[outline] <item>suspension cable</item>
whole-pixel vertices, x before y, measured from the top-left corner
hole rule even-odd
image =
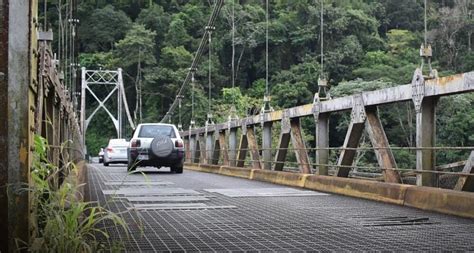
[[[269,50],[268,36],[269,24],[269,2],[270,1],[266,0],[266,42],[265,56],[266,62],[266,75],[265,86],[266,84],[265,91],[265,96],[268,96],[269,94],[269,89],[268,85],[269,73]]]
[[[320,60],[321,64],[320,69],[321,67],[321,74],[324,73],[324,58],[323,37],[323,24],[324,26],[323,19],[323,10],[324,0],[321,0],[320,17],[320,48],[321,58]]]
[[[212,89],[212,33],[215,29],[215,27],[211,26],[206,26],[206,29],[209,35],[208,36],[208,54],[209,58],[208,75],[208,108],[207,119],[206,124],[213,124],[212,117],[212,93],[211,95]]]
[[[263,105],[261,110],[260,113],[264,113],[268,112],[273,111],[273,109],[270,105],[270,101],[269,82],[269,2],[270,1],[266,0],[266,7],[265,16],[266,22],[265,47],[265,89]]]
[[[235,86],[235,0],[232,0],[232,13],[231,17],[232,23],[232,63],[232,87],[234,90]],[[232,100],[234,100],[233,102],[235,105],[235,98]]]
[[[192,98],[191,105],[191,115],[190,128],[193,128],[195,124],[194,112],[195,100],[195,94],[194,96],[195,90],[195,73],[196,69],[190,69],[191,77],[191,100]]]
[[[186,77],[177,93],[178,95],[182,94],[185,87],[187,86],[191,79],[191,71],[192,69],[196,69],[197,65],[201,58],[202,54],[204,50],[204,47],[207,42],[207,38],[208,34],[209,33],[205,32],[202,38],[191,65],[190,69],[187,74]],[[225,0],[217,0],[214,6],[213,12],[212,13],[209,19],[207,27],[208,26],[214,26],[216,19],[219,14],[224,1]],[[178,105],[178,101],[175,99],[171,105],[168,111],[169,112],[173,112]],[[169,114],[164,114],[166,115],[162,118],[161,122],[166,122],[169,116]]]

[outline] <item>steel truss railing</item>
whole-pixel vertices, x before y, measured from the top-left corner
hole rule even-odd
[[[354,169],[375,170],[382,173],[384,182],[403,183],[402,176],[409,172],[416,176],[416,184],[420,186],[438,186],[440,174],[460,176],[455,189],[474,192],[474,147],[437,147],[435,141],[435,129],[436,103],[439,97],[471,92],[474,92],[474,72],[465,73],[441,78],[426,79],[416,70],[411,84],[378,90],[322,101],[315,99],[313,103],[227,122],[183,132],[181,134],[186,140],[186,153],[188,162],[197,162],[203,164],[218,164],[242,167],[248,165],[255,169],[283,170],[286,163],[296,165],[302,173],[317,173],[321,175],[333,174],[339,177],[350,177]],[[394,147],[390,145],[378,115],[378,106],[382,105],[413,101],[416,113],[416,147]],[[351,110],[351,117],[343,147],[329,147],[329,120],[332,113]],[[435,161],[436,153],[445,150],[472,151],[467,161],[448,165],[436,166]],[[313,116],[316,124],[316,147],[306,147],[299,118]],[[393,150],[408,150],[416,153],[416,169],[398,167],[393,154]],[[375,153],[378,166],[354,166],[354,159],[359,151],[370,151]],[[280,133],[277,147],[270,147],[274,122],[280,122]],[[358,147],[365,129],[373,147]],[[338,151],[337,161],[331,164],[329,155],[331,151]],[[258,127],[262,128],[262,147],[256,136]],[[296,161],[286,161],[288,151],[294,152]],[[445,171],[436,168],[444,168],[449,170],[456,166],[463,167],[462,171]]]

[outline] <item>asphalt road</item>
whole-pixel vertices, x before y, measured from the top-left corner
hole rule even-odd
[[[128,174],[125,166],[119,165],[103,166],[99,164],[91,164],[89,170],[89,197],[123,216],[131,231],[128,237],[116,227],[109,228],[111,239],[123,242],[128,252],[194,251],[276,251],[280,252],[319,251],[474,251],[474,220],[465,219],[388,204],[282,186],[219,175],[184,170],[184,174],[171,174],[168,169],[142,168],[139,173]]]

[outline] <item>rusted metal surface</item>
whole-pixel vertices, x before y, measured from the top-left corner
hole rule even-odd
[[[221,152],[221,149],[219,139],[216,139],[214,145],[213,153],[212,158],[211,164],[216,165],[219,163],[220,156]]]
[[[188,138],[186,139],[184,139],[185,153],[185,161],[189,163],[190,161],[191,163],[191,153],[190,144],[191,140]]]
[[[8,210],[8,201],[7,188],[3,186],[8,184],[8,153],[9,155],[8,139],[9,135],[8,130],[8,42],[9,0],[0,0],[0,20],[1,18],[0,27],[0,206],[4,208],[0,208],[0,252],[8,252],[8,242],[10,237],[9,233]]]
[[[219,131],[219,146],[221,151],[223,163],[223,165],[229,166],[230,165],[229,160],[229,154],[227,145],[226,140],[226,133],[225,131],[221,131],[220,133]]]
[[[416,143],[417,147],[435,147],[436,125],[436,108],[437,98],[429,97],[425,97],[421,103],[420,111],[416,115]],[[416,151],[416,169],[424,171],[435,169],[435,150],[427,149],[420,149]],[[437,186],[437,175],[432,173],[421,173],[417,175],[417,179],[416,181],[418,186]]]
[[[200,142],[199,140],[200,148],[200,158],[199,162],[202,164],[206,164],[208,163],[207,158],[206,141],[206,136],[202,135],[204,136],[200,136]]]
[[[248,142],[248,140],[246,134],[242,134],[240,140],[238,152],[237,157],[236,166],[239,167],[244,167],[245,163],[245,159],[247,154]]]
[[[195,140],[193,155],[193,162],[196,163],[200,163],[201,159],[201,150],[200,152],[201,146],[200,141],[197,137]]]
[[[349,125],[343,146],[343,148],[357,148],[359,144],[364,128],[364,122],[351,122]],[[337,165],[340,166],[351,166],[353,162],[354,158],[356,154],[356,150],[350,149],[343,149],[339,157]],[[336,175],[339,177],[348,177],[351,169],[350,167],[338,167]]]
[[[309,159],[302,133],[300,125],[300,121],[299,118],[297,119],[293,119],[290,124],[291,124],[291,137],[292,143],[296,157],[300,170],[300,172],[309,174],[310,172],[311,174],[311,168]]]
[[[329,114],[323,114],[319,113],[316,124],[316,162],[318,170],[318,175],[328,175],[328,166],[326,166],[329,161],[329,150],[327,149],[329,146]]]
[[[274,170],[277,171],[282,171],[284,166],[291,136],[289,132],[282,131],[280,134],[279,141],[275,157],[275,161]]]
[[[31,11],[30,1],[27,0],[9,1],[9,6],[8,21],[9,31],[15,31],[8,33],[8,74],[7,107],[8,137],[7,141],[8,151],[7,155],[8,157],[8,188],[9,192],[8,201],[8,205],[3,207],[8,210],[8,243],[9,251],[13,252],[16,248],[15,241],[15,237],[28,242],[29,234],[28,230],[29,220],[29,197],[26,191],[20,194],[18,191],[28,185],[29,180],[30,150],[32,133],[30,133],[34,122],[30,122],[30,97],[33,93],[30,93],[31,75],[31,70],[32,66],[36,62],[31,62],[32,58],[31,51],[34,46],[31,41],[30,32],[32,28],[31,20],[34,16]]]
[[[230,165],[232,166],[236,166],[237,148],[237,129],[235,128],[231,129],[229,129],[229,155]]]
[[[375,149],[374,151],[378,162],[381,167],[389,169],[394,168],[398,168],[393,154],[389,148],[389,143],[382,125],[377,113],[377,107],[367,107],[366,110],[367,119],[366,126],[367,131],[372,144]],[[396,183],[401,183],[401,178],[398,171],[390,170],[383,170],[383,174],[385,182]]]
[[[205,154],[206,156],[206,160],[207,164],[213,164],[213,160],[214,146],[213,148],[214,140],[214,133],[212,132],[207,132],[206,137],[205,144],[206,142],[206,150]]]
[[[262,149],[263,167],[264,169],[271,170],[272,152],[272,122],[267,122],[263,124],[262,139],[262,145],[263,151]]]
[[[473,174],[473,176],[460,176],[454,190],[461,191],[467,191],[474,192],[474,151],[472,151],[470,155],[468,160],[467,160],[462,172],[465,173]]]
[[[259,151],[258,147],[258,143],[256,138],[254,129],[253,127],[249,127],[247,128],[247,132],[248,148],[249,146],[252,161],[252,165],[254,169],[261,169],[262,167],[260,159]]]
[[[436,97],[452,95],[461,93],[474,92],[474,71],[425,81],[425,90],[424,98]],[[410,101],[412,100],[412,84],[406,84],[398,86],[372,91],[364,92],[360,94],[365,106],[371,106]],[[260,124],[263,122],[278,121],[282,120],[285,113],[281,110],[265,114],[262,121],[262,116],[258,115],[245,118],[227,123],[215,124],[215,131],[230,128],[237,128],[241,126],[243,121],[248,125]],[[354,95],[323,101],[321,101],[319,113],[327,113],[351,110],[353,107]],[[309,116],[313,115],[313,104],[308,104],[287,109],[290,118],[295,118]],[[192,135],[204,132],[204,128],[200,128],[190,131]],[[189,135],[190,133],[187,131],[182,133],[183,136]]]

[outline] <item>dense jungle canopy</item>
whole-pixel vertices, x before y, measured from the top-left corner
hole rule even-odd
[[[317,82],[320,72],[320,5],[324,3],[324,70],[327,74],[333,98],[363,91],[410,83],[415,69],[421,62],[419,51],[424,35],[424,6],[422,0],[271,0],[269,7],[269,81],[273,109],[285,108],[310,103],[318,89]],[[185,77],[206,26],[214,1],[194,0],[83,0],[78,3],[77,12],[80,23],[78,29],[80,65],[89,69],[110,69],[123,68],[127,98],[136,122],[158,122],[167,111]],[[265,60],[265,0],[235,0],[235,37],[232,41],[232,0],[226,0],[218,18],[213,36],[211,61],[212,69],[212,110],[218,123],[227,119],[231,105],[235,104],[240,117],[244,117],[249,108],[262,106],[266,75]],[[442,76],[474,70],[474,54],[472,43],[474,27],[474,2],[467,0],[429,0],[427,12],[428,40],[433,46],[433,65]],[[437,146],[474,146],[474,93],[441,99],[438,104],[437,121]],[[415,146],[415,121],[413,103],[401,103],[397,106],[380,107],[380,114],[391,145],[405,147]],[[208,57],[205,51],[196,75],[197,83],[195,91],[195,115],[198,127],[204,125],[208,108],[207,88],[208,80]],[[93,154],[116,134],[112,123],[102,111],[92,123],[87,133],[87,145]],[[330,146],[340,146],[343,142],[350,113],[340,113],[331,118]],[[467,159],[466,151],[440,151],[437,155],[438,164]],[[400,168],[414,168],[414,151],[397,150],[395,155]],[[191,90],[187,87],[181,113],[183,125],[186,130],[191,118]],[[308,117],[303,123],[308,146],[314,146],[314,120]],[[232,90],[232,48],[235,44],[235,88]],[[138,108],[136,87],[142,87],[142,117]],[[48,9],[50,20],[56,20],[57,4],[51,3]],[[360,154],[358,163],[371,164],[374,160],[373,156]],[[173,118],[173,123],[178,123],[177,109]],[[362,145],[370,145],[365,137]]]

